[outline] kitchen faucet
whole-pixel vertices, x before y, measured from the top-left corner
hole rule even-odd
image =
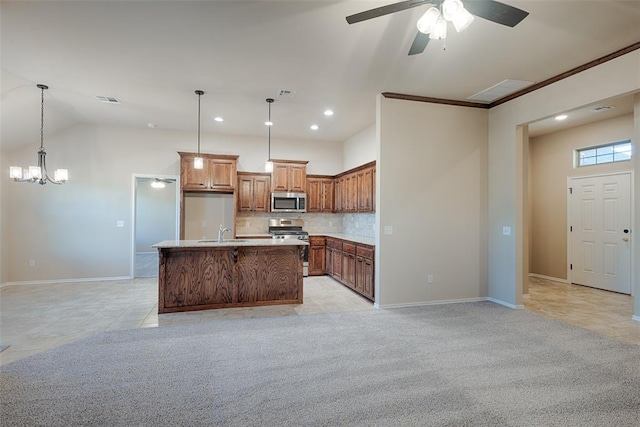
[[[231,229],[224,227],[221,223],[218,233],[218,242],[222,242],[224,232],[230,232],[231,230]]]

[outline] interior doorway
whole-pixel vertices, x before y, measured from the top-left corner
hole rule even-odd
[[[158,277],[158,257],[157,250],[152,245],[164,240],[179,240],[179,185],[177,176],[153,175],[145,175],[135,174],[133,178],[132,229],[132,247],[131,278],[146,277]]]
[[[569,178],[568,205],[569,211],[569,221],[568,252],[570,256],[569,278],[571,283],[627,294],[631,294],[631,173],[616,174]]]

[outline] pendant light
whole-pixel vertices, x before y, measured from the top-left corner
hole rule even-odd
[[[195,92],[198,96],[198,109],[197,132],[197,155],[194,159],[194,169],[203,169],[204,163],[203,159],[200,155],[200,135],[201,103],[201,97],[205,92],[201,90],[196,90]]]
[[[271,135],[271,126],[274,124],[271,120],[271,105],[275,100],[271,98],[267,98],[266,101],[268,104],[268,121],[264,123],[268,128],[268,159],[265,165],[265,172],[273,172],[273,163],[271,159],[270,149],[271,145],[270,137]]]
[[[64,184],[68,179],[68,169],[57,169],[54,173],[54,179],[49,178],[46,166],[46,153],[43,146],[44,134],[44,90],[48,90],[48,86],[41,84],[36,85],[41,91],[41,116],[40,139],[40,147],[38,151],[38,166],[30,166],[23,171],[23,168],[19,166],[10,166],[10,178],[16,182],[23,182],[36,183],[44,185],[48,182],[55,184]]]

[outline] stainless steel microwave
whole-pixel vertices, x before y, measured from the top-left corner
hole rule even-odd
[[[306,212],[307,201],[307,197],[305,193],[272,192],[271,197],[271,212]]]

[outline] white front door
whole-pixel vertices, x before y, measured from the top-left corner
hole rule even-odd
[[[571,282],[578,284],[627,294],[631,292],[631,173],[603,176],[570,179],[570,190]]]

